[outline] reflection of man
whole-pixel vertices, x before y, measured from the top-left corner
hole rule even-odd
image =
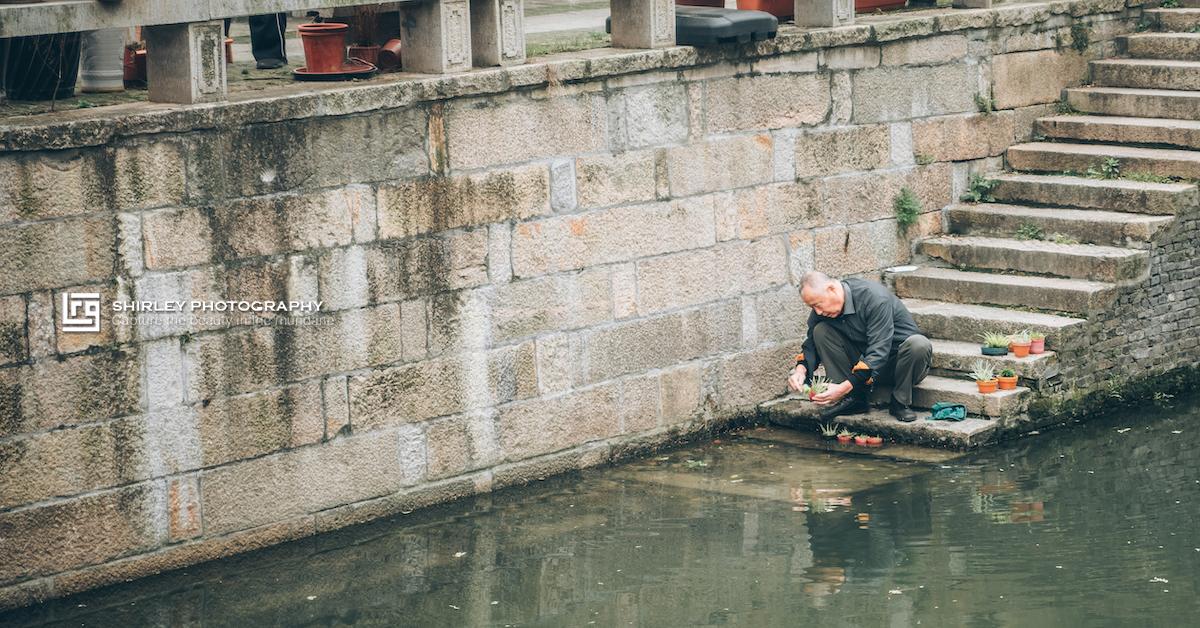
[[[789,386],[795,391],[808,382],[818,365],[823,365],[831,384],[827,391],[814,397],[814,401],[824,406],[820,413],[822,419],[867,411],[869,386],[882,378],[891,379],[893,384],[889,410],[899,421],[910,422],[918,417],[911,408],[913,387],[924,379],[929,370],[932,352],[931,342],[920,333],[911,315],[899,299],[880,283],[854,278],[838,281],[816,271],[805,273],[801,283],[801,297],[813,310],[808,319],[808,331],[803,350],[788,380]]]

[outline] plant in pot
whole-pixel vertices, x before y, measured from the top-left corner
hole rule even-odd
[[[818,426],[823,437],[828,438],[835,438],[842,429],[839,424],[825,423]]]
[[[855,436],[855,434],[847,429],[843,428],[842,430],[838,432],[837,437],[838,442],[842,444],[847,444],[851,442]]]
[[[1031,348],[1031,332],[1028,330],[1022,330],[1011,335],[1009,348],[1017,358],[1023,358],[1029,355]]]
[[[828,381],[826,377],[820,376],[818,375],[813,377],[809,384],[805,387],[804,391],[811,401],[816,395],[824,393],[828,390]]]
[[[856,445],[864,446],[868,444],[869,438],[866,434],[859,434],[854,436],[854,441]]]
[[[351,23],[351,37],[353,42],[348,49],[348,57],[356,58],[376,66],[379,64],[379,54],[381,47],[376,44],[376,35],[378,27],[378,19],[379,5],[364,5],[354,7],[354,13]]]
[[[883,437],[876,435],[868,436],[868,440],[867,444],[870,446],[881,446],[883,442]]]
[[[1045,352],[1045,334],[1040,332],[1030,332],[1030,354],[1040,354]]]
[[[994,332],[989,332],[981,335],[982,341],[981,353],[984,355],[995,356],[1002,356],[1007,355],[1010,344],[1010,339],[1006,335]]]
[[[1001,390],[1014,390],[1016,387],[1018,378],[1017,377],[1014,370],[1010,368],[1006,368],[1001,370],[998,377],[998,388]]]
[[[996,391],[998,387],[998,382],[995,376],[994,367],[990,364],[983,360],[977,360],[970,375],[976,382],[980,393],[985,394],[991,393]]]

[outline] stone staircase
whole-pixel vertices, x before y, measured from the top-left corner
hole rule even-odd
[[[964,402],[972,414],[1000,421],[988,421],[991,430],[1024,413],[1034,390],[1053,382],[1062,373],[1056,348],[1073,346],[1115,300],[1121,287],[1148,278],[1152,238],[1180,211],[1200,201],[1195,184],[1145,179],[1200,180],[1200,32],[1200,8],[1146,10],[1157,32],[1134,33],[1124,38],[1129,57],[1091,62],[1093,85],[1065,90],[1065,100],[1079,113],[1038,119],[1035,134],[1045,139],[1012,146],[1006,156],[1009,172],[992,175],[995,202],[954,205],[947,210],[948,235],[929,238],[917,243],[918,269],[888,274],[888,280],[934,343],[933,373],[919,387],[915,402],[925,408],[936,401]],[[1025,358],[980,356],[979,335],[987,331],[1010,333],[1024,328],[1047,334],[1047,353]],[[965,375],[980,358],[1017,371],[1021,381],[1017,390],[981,395]],[[1133,178],[1091,178],[1083,175],[1114,158],[1122,176],[1143,175]],[[1018,239],[1018,231],[1059,235],[1053,239]],[[1200,7],[1200,0],[1182,2]]]

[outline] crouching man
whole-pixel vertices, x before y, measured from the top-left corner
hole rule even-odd
[[[824,406],[819,414],[823,420],[867,411],[870,388],[876,382],[893,384],[889,410],[899,421],[910,422],[918,417],[911,407],[914,387],[924,379],[930,369],[932,346],[928,338],[921,334],[912,317],[900,300],[880,283],[854,278],[839,281],[813,270],[802,277],[801,298],[813,310],[808,319],[808,330],[802,353],[788,379],[789,388],[796,391],[810,381],[814,370],[823,363],[830,385],[827,391],[814,397],[814,401]]]

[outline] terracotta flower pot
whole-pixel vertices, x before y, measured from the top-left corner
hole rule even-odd
[[[855,0],[854,4],[856,13],[864,13],[873,12],[877,10],[895,10],[904,8],[906,4],[906,0]]]
[[[401,39],[391,39],[385,43],[378,53],[378,66],[381,71],[387,71],[399,69],[401,62]]]
[[[134,49],[126,48],[124,52],[123,73],[123,80],[127,88],[132,87],[145,87],[147,79],[146,58],[146,50],[142,49]]]
[[[838,442],[844,444],[848,444],[853,440],[853,436],[849,435],[840,435],[840,433],[837,437]]]
[[[868,445],[873,446],[881,446],[883,442],[883,438],[880,436],[872,436],[868,438]]]
[[[351,58],[356,58],[378,67],[379,55],[381,47],[377,45],[369,45],[365,46],[353,45],[348,47],[348,56]]]
[[[1026,343],[1022,344],[1012,343],[1009,348],[1016,358],[1023,358],[1029,355],[1031,347],[1031,343]]]
[[[999,390],[1013,390],[1016,388],[1018,379],[1015,375],[1011,377],[998,376],[997,380]]]
[[[1038,339],[1032,339],[1031,342],[1029,352],[1032,354],[1039,354],[1044,353],[1045,349],[1045,338],[1040,338]]]
[[[990,380],[976,380],[979,392],[983,394],[993,393],[998,389],[998,382],[995,378]]]
[[[301,24],[298,28],[304,49],[306,62],[305,69],[311,73],[337,72],[343,68],[346,55],[345,38],[349,28],[347,24],[327,22],[323,23]]]
[[[794,1],[786,0],[737,0],[737,10],[755,10],[767,12],[779,18],[789,18],[793,16],[794,12]],[[723,7],[723,2],[714,6]],[[680,0],[676,0],[677,5],[681,3]]]
[[[233,60],[233,45],[234,41],[233,38],[227,38],[224,40],[225,60],[226,64],[231,64]]]
[[[854,437],[854,441],[856,445],[867,445],[869,440],[867,436],[858,435]]]

